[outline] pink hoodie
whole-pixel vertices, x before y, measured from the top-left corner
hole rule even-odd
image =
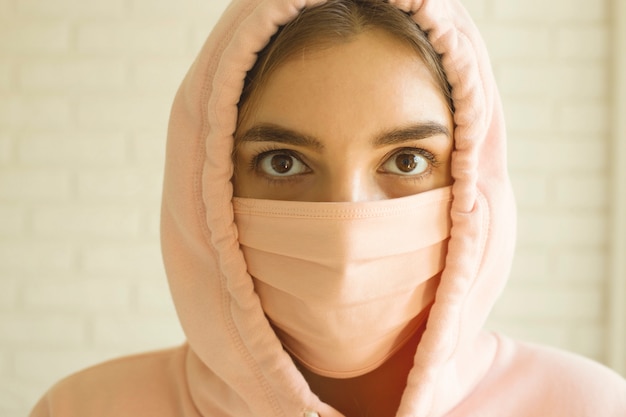
[[[170,287],[188,343],[175,349],[118,359],[83,371],[58,383],[37,404],[31,416],[94,417],[223,417],[341,417],[340,413],[318,399],[283,348],[264,315],[238,243],[233,217],[231,176],[233,171],[231,155],[239,99],[245,74],[276,28],[292,19],[303,7],[321,3],[325,0],[234,0],[218,23],[183,82],[173,105],[169,130],[162,212],[162,249]],[[453,91],[456,127],[454,132],[452,226],[445,268],[398,412],[397,417],[465,417],[626,416],[626,381],[612,371],[589,360],[552,349],[525,344],[482,330],[487,316],[507,280],[515,241],[515,206],[506,168],[504,119],[484,43],[463,7],[455,0],[389,0],[403,10],[410,11],[439,53]]]

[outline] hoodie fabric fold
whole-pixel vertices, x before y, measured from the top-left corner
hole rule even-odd
[[[36,406],[31,417],[62,416],[245,417],[342,417],[339,412],[321,401],[310,389],[266,317],[242,252],[233,208],[232,165],[233,138],[237,120],[237,106],[246,74],[256,61],[256,55],[280,27],[294,18],[303,8],[316,6],[325,0],[234,0],[217,23],[185,78],[175,98],[170,118],[162,205],[161,238],[163,256],[170,288],[188,342],[183,347],[120,359],[74,374],[53,387]],[[402,10],[410,13],[439,54],[452,90],[455,122],[449,238],[443,271],[397,414],[401,417],[431,417],[626,416],[626,382],[613,371],[586,359],[553,349],[522,343],[482,330],[489,313],[507,281],[515,244],[515,203],[506,167],[506,137],[502,108],[484,43],[463,6],[456,0],[388,0]]]

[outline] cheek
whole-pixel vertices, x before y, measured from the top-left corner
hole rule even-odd
[[[233,174],[231,181],[233,185],[233,191],[235,197],[246,197],[249,189],[251,185],[251,178],[250,173],[248,167],[248,163],[239,151],[236,151],[233,157],[233,163],[234,167]]]
[[[444,187],[452,183],[451,179],[443,174],[437,173],[425,178],[414,178],[392,177],[388,176],[379,178],[377,184],[380,189],[382,194],[388,199],[405,197]]]

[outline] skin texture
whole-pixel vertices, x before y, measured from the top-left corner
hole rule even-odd
[[[381,30],[370,30],[328,48],[308,50],[278,67],[260,91],[255,92],[251,110],[238,128],[234,179],[235,195],[240,197],[300,201],[372,201],[406,196],[451,184],[449,157],[453,147],[453,121],[444,96],[427,68],[412,49]]]
[[[370,30],[325,49],[311,49],[279,66],[260,91],[255,92],[246,118],[240,122],[236,138],[234,189],[237,197],[280,200],[348,202],[380,200],[411,195],[451,184],[450,158],[453,147],[453,122],[446,98],[427,68],[413,49],[380,30]],[[301,371],[313,391],[323,400],[349,417],[368,415],[382,417],[395,415],[423,329],[419,329],[400,351],[374,371],[356,378],[336,379],[321,377],[299,365]]]

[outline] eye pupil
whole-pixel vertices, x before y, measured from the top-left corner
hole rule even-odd
[[[293,160],[290,156],[286,155],[274,155],[271,159],[271,166],[274,171],[278,173],[282,174],[286,173],[290,171],[293,165]]]
[[[417,167],[418,163],[418,157],[413,154],[404,153],[400,154],[396,157],[396,164],[397,168],[403,172],[411,172]]]

